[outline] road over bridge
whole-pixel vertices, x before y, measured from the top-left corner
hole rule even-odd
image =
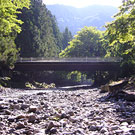
[[[83,71],[116,71],[120,70],[120,60],[122,59],[116,58],[89,58],[85,57],[87,58],[20,58],[15,64],[14,72],[15,71],[76,71],[74,70]]]

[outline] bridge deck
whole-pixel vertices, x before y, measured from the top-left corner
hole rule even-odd
[[[108,59],[98,58],[74,58],[56,59],[38,59],[30,58],[28,59],[24,58],[26,59],[21,59],[16,62],[15,65],[15,71],[72,71],[76,70],[81,71],[98,71],[96,70],[105,71],[116,71],[120,69],[120,60],[115,58],[111,59],[107,58]]]

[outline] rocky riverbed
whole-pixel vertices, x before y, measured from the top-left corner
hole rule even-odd
[[[107,93],[99,93],[99,89],[96,88],[94,89],[71,91],[49,90],[48,91],[18,90],[5,89],[1,90],[0,95],[0,135],[43,135],[47,134],[52,135],[50,134],[63,135],[135,135],[135,102],[131,102],[120,99],[116,100],[112,98],[113,99],[106,100]]]

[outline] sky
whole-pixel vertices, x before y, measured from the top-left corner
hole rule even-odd
[[[80,8],[83,7],[85,7],[91,5],[96,5],[94,4],[98,5],[96,4],[101,5],[108,5],[118,7],[121,5],[122,0],[43,0],[43,1],[46,5],[57,4],[68,5]]]

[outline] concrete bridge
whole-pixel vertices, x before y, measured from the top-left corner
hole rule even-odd
[[[19,58],[15,65],[14,71],[76,71],[74,70],[83,71],[116,71],[120,70],[120,63],[121,59],[119,58],[100,58],[98,57],[94,58],[89,58],[85,57],[87,58]]]

